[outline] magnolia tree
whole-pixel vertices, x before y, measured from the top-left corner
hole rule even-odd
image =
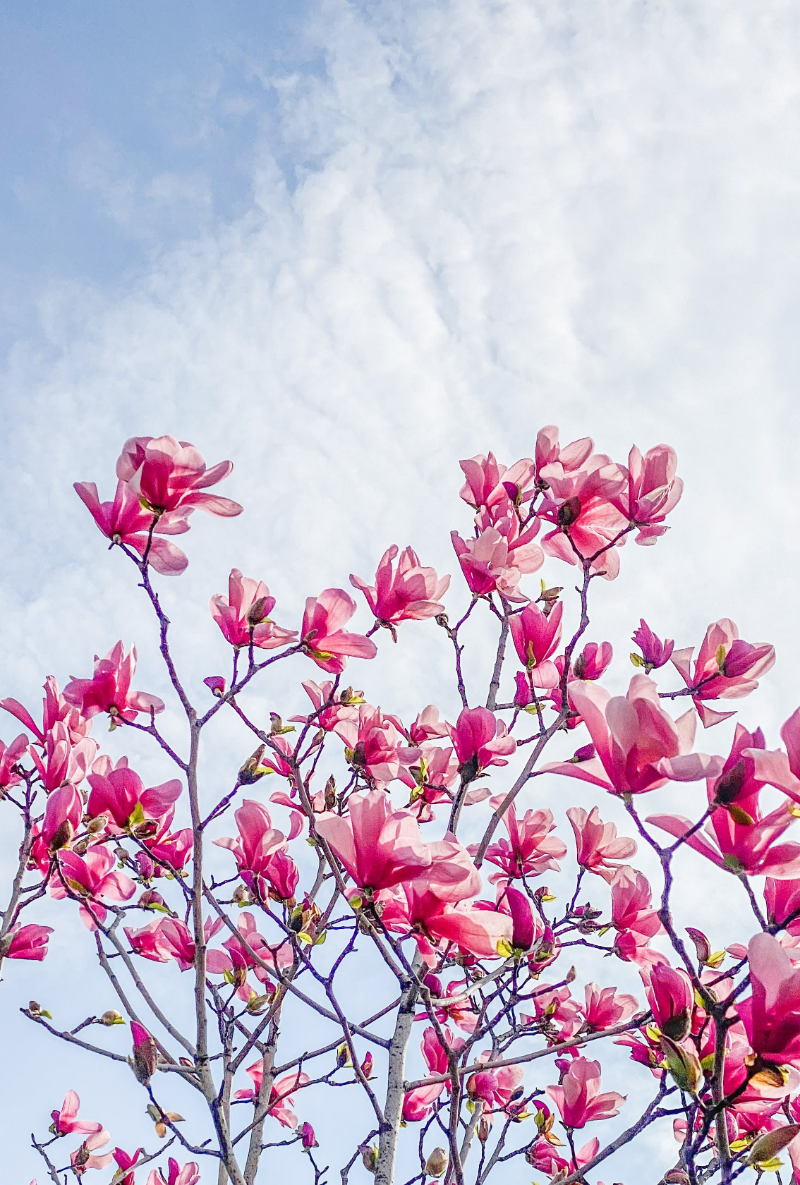
[[[85,924],[86,964],[100,969],[113,1007],[95,1017],[50,1015],[45,966],[39,1002],[22,1009],[27,1021],[101,1063],[110,1089],[137,1088],[155,1127],[147,1149],[80,1116],[77,1093],[45,1100],[33,1144],[53,1185],[99,1170],[119,1185],[288,1180],[482,1184],[492,1175],[563,1183],[612,1179],[614,1154],[658,1124],[676,1141],[670,1183],[729,1182],[773,1169],[800,1176],[800,846],[783,838],[800,810],[800,711],[783,726],[784,752],[738,724],[727,756],[694,751],[696,723],[708,728],[731,715],[710,705],[748,695],[775,661],[772,645],[746,643],[728,618],[710,625],[698,650],[676,648],[640,622],[628,693],[612,697],[602,684],[613,649],[586,639],[596,581],[618,577],[622,544],[655,545],[683,491],[672,448],[632,449],[626,467],[595,451],[588,438],[561,447],[555,427],[543,428],[533,456],[505,468],[490,453],[461,463],[474,529],[451,536],[465,586],[445,609],[449,580],[392,545],[380,560],[373,583],[350,577],[373,619],[365,634],[347,630],[357,602],[339,587],[308,598],[301,623],[276,624],[268,585],[233,570],[227,594],[211,597],[211,616],[230,647],[230,669],[192,686],[178,667],[155,577],[180,575],[188,561],[172,538],[187,531],[195,509],[230,518],[242,507],[208,490],[231,472],[227,461],[208,469],[194,446],[169,437],[129,439],[117,462],[115,499],[103,503],[91,482],[75,489],[147,598],[182,733],[160,727],[161,698],[136,690],[136,652],[118,643],[85,678],[47,679],[41,713],[7,697],[1,706],[24,731],[0,748],[3,826],[22,833],[0,927],[0,961],[45,960],[51,929],[33,919],[45,894]],[[451,654],[460,710],[445,720],[423,691],[414,720],[382,712],[350,680],[368,685],[370,667],[347,670],[350,659],[375,660],[412,619],[423,620]],[[700,878],[713,873],[749,916],[750,942],[718,950],[674,905],[674,862],[685,848]],[[97,719],[156,750],[165,781],[149,787],[125,757],[113,761],[92,733]],[[228,715],[252,735],[252,755],[230,754],[227,785],[203,775],[198,758]],[[699,783],[692,817],[648,813],[646,795],[670,781]],[[482,683],[465,677],[464,626],[480,618],[494,641]],[[544,795],[564,792],[576,778],[593,788],[597,805],[567,809],[571,833],[559,836]],[[257,693],[281,662],[298,675],[298,700],[266,715]],[[547,564],[571,587],[522,580]],[[345,1118],[333,1140],[317,1140],[331,1111]],[[657,884],[635,865],[647,850]],[[759,801],[766,786],[778,805],[766,814]],[[560,871],[571,847],[578,877]],[[627,834],[606,818],[612,799]]]

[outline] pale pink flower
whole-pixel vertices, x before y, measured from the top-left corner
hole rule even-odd
[[[155,920],[138,930],[125,927],[125,933],[135,953],[152,961],[165,963],[175,959],[182,971],[188,970],[194,965],[195,955],[195,943],[186,925],[179,919],[166,917]]]
[[[423,843],[416,818],[408,810],[394,810],[386,792],[375,790],[365,794],[352,794],[349,800],[349,815],[344,817],[328,812],[321,814],[315,822],[315,830],[329,845],[358,886],[375,890],[390,887],[414,876],[431,865],[431,853],[427,845]]]
[[[612,908],[612,925],[619,931],[615,944],[615,951],[622,959],[638,962],[649,961],[645,952],[651,938],[660,933],[663,928],[657,910],[653,908],[651,887],[646,877],[629,866],[624,865],[617,870],[611,882]]]
[[[447,737],[449,733],[447,722],[440,718],[438,707],[431,704],[420,712],[409,730],[409,736],[413,743],[418,745],[430,739]]]
[[[546,983],[538,983],[533,996],[534,1016],[522,1014],[522,1022],[527,1025],[545,1021],[553,1027],[559,1040],[565,1040],[577,1033],[582,1026],[581,1005],[572,997],[568,986],[557,987]]]
[[[77,1119],[80,1106],[80,1098],[74,1090],[68,1090],[60,1110],[51,1111],[52,1125],[51,1130],[59,1137],[77,1132],[89,1134],[98,1133],[104,1129],[102,1123]]]
[[[211,614],[227,641],[236,648],[249,646],[252,638],[253,645],[262,649],[274,649],[292,642],[297,636],[297,632],[288,630],[276,625],[269,617],[276,603],[266,584],[243,576],[239,569],[234,568],[230,572],[228,598],[220,594],[212,596],[210,603]]]
[[[175,1159],[169,1157],[167,1175],[166,1179],[159,1170],[151,1170],[146,1185],[196,1185],[200,1180],[200,1171],[197,1162],[188,1162],[181,1167]]]
[[[607,579],[613,579],[618,575],[620,563],[617,547],[624,541],[624,537],[614,542],[627,525],[627,520],[614,503],[625,483],[625,473],[605,455],[598,454],[588,458],[580,469],[567,472],[559,462],[546,466],[543,472],[549,487],[539,512],[540,517],[554,524],[554,529],[542,538],[542,546],[545,553],[571,564],[578,564],[581,556],[585,561],[607,547],[591,564],[592,568]]]
[[[694,738],[696,719],[691,709],[676,721],[660,706],[656,685],[648,676],[634,674],[626,696],[613,696],[597,684],[576,682],[571,685],[570,697],[575,709],[586,722],[597,752],[597,757],[578,762],[558,762],[545,765],[543,769],[588,781],[616,793],[641,793],[657,788],[669,780],[694,781],[720,771],[721,759],[690,752]]]
[[[296,1092],[310,1081],[309,1076],[303,1071],[293,1071],[273,1082],[269,1098],[268,1114],[278,1120],[282,1125],[294,1129],[299,1121],[293,1110]],[[255,1100],[260,1089],[263,1075],[263,1061],[260,1059],[245,1070],[253,1082],[253,1088],[238,1091],[234,1094],[236,1099]]]
[[[103,711],[126,720],[133,720],[137,713],[158,713],[164,710],[164,702],[156,696],[129,690],[136,666],[136,650],[134,645],[126,657],[121,640],[108,653],[102,660],[96,656],[92,679],[77,679],[73,677],[64,689],[64,697],[69,703],[78,708],[84,717],[89,718]]]
[[[559,475],[581,469],[592,454],[594,443],[590,437],[581,438],[561,448],[559,441],[559,428],[554,425],[547,425],[538,431],[535,452],[535,463],[537,478],[544,483],[548,480],[548,473],[555,473]],[[558,465],[558,469],[550,471],[545,467]]]
[[[89,737],[79,737],[76,741],[72,739],[73,735],[63,721],[58,721],[45,734],[41,755],[33,745],[29,751],[45,789],[53,792],[67,783],[79,785],[84,779],[97,753],[97,743]]]
[[[201,492],[227,477],[233,469],[231,461],[224,461],[209,469],[197,449],[192,445],[169,436],[155,437],[134,437],[125,442],[116,467],[117,478],[128,483],[133,492],[153,510],[164,512],[193,507],[218,516],[231,517],[241,513],[242,507],[231,499]]]
[[[524,1077],[524,1068],[520,1066],[510,1066],[496,1069],[478,1070],[467,1079],[466,1090],[469,1097],[474,1100],[481,1100],[490,1111],[503,1110],[508,1107],[513,1096],[522,1084]],[[488,1061],[491,1055],[489,1051],[484,1051],[482,1058]]]
[[[771,669],[775,662],[775,649],[768,643],[751,644],[741,640],[736,624],[731,619],[721,619],[708,627],[696,659],[692,662],[693,646],[672,652],[671,660],[688,687],[692,689],[692,699],[706,728],[729,717],[732,713],[718,713],[706,707],[703,701],[721,699],[740,698],[749,694],[758,687],[758,680]]]
[[[342,628],[356,612],[356,603],[342,589],[326,589],[316,598],[307,598],[301,631],[303,650],[321,668],[336,674],[341,674],[347,664],[347,657],[374,658],[377,652],[375,644],[366,636],[348,633]]]
[[[40,745],[44,745],[48,733],[59,723],[63,723],[67,730],[67,740],[72,744],[76,744],[90,732],[92,726],[90,720],[84,718],[74,706],[68,703],[60,692],[54,676],[48,676],[44,685],[43,714],[41,727],[37,725],[26,708],[13,698],[0,699],[0,706],[14,716],[33,733]]]
[[[182,573],[189,563],[184,552],[173,543],[161,536],[185,533],[191,528],[187,520],[192,511],[191,506],[163,514],[154,522],[154,511],[143,507],[140,500],[127,483],[119,480],[114,501],[101,503],[95,483],[87,482],[74,483],[74,488],[92,515],[99,530],[115,544],[129,545],[143,557],[147,553],[148,563],[161,575],[174,575]],[[153,526],[153,536],[148,535]]]
[[[537,687],[554,687],[560,677],[554,662],[548,661],[558,647],[561,637],[563,606],[559,601],[548,616],[535,604],[530,604],[520,612],[512,615],[509,621],[512,639],[520,661],[532,675],[533,684]]]
[[[485,858],[503,870],[499,875],[502,879],[541,875],[546,870],[560,871],[559,861],[567,854],[566,845],[556,836],[549,836],[556,826],[550,809],[530,809],[518,820],[513,803],[505,812],[502,820],[508,832],[508,840],[501,838],[487,848]],[[495,808],[503,802],[502,795],[490,801]],[[497,874],[492,874],[491,880],[499,879]]]
[[[113,853],[104,846],[96,846],[89,849],[83,857],[72,851],[58,851],[58,870],[49,882],[49,894],[56,899],[72,897],[81,901],[80,911],[82,919],[89,929],[95,929],[98,921],[101,925],[105,920],[107,912],[100,899],[104,897],[114,901],[128,900],[135,892],[134,882],[124,872],[114,871],[115,859]]]
[[[403,1122],[419,1122],[431,1113],[433,1105],[445,1090],[449,1088],[445,1082],[439,1082],[416,1088],[406,1093],[403,1100],[402,1117]],[[447,1050],[442,1044],[434,1028],[429,1026],[424,1032],[420,1048],[430,1075],[448,1074],[448,1061]],[[458,1051],[463,1047],[463,1039],[454,1036],[448,1026],[444,1025],[441,1030],[449,1050]]]
[[[590,872],[594,872],[609,883],[619,866],[618,861],[625,860],[636,854],[637,844],[633,838],[617,837],[616,825],[612,822],[603,823],[599,814],[599,808],[595,807],[588,813],[581,807],[567,808],[566,813],[574,832],[576,844],[576,856],[578,864]]]
[[[383,788],[396,778],[410,786],[414,786],[414,779],[408,769],[421,757],[421,749],[407,746],[401,722],[395,717],[383,714],[380,709],[366,703],[358,707],[358,719],[343,719],[335,725],[335,731],[345,743],[347,760],[355,770],[364,772],[376,788]]]
[[[664,523],[665,516],[672,511],[682,496],[684,482],[676,476],[677,458],[675,451],[669,446],[661,444],[650,449],[643,455],[635,445],[631,448],[628,460],[628,486],[616,500],[620,510],[638,529],[635,541],[641,545],[651,545],[668,529]]]
[[[625,1097],[616,1092],[600,1093],[601,1075],[601,1063],[580,1057],[573,1060],[560,1085],[546,1087],[547,1092],[559,1108],[564,1126],[571,1128],[579,1128],[592,1121],[610,1118],[618,1113]]]
[[[522,571],[515,565],[510,555],[508,541],[495,526],[487,526],[478,537],[464,541],[456,531],[450,532],[453,546],[469,588],[477,596],[487,595],[496,591],[508,600],[525,602],[527,598],[517,590]]]
[[[593,982],[585,985],[585,1004],[582,1009],[587,1027],[590,1031],[603,1031],[627,1020],[636,1012],[638,1005],[636,998],[629,994],[617,994],[616,987],[601,988]]]
[[[107,1167],[114,1158],[113,1153],[95,1154],[96,1149],[103,1147],[109,1142],[110,1138],[108,1131],[102,1129],[87,1136],[86,1140],[69,1156],[73,1172],[79,1179],[88,1169],[102,1169]]]
[[[748,948],[749,969],[752,988],[751,996],[737,1002],[736,1009],[743,1024],[752,1049],[765,1061],[776,1065],[791,1064],[800,1067],[800,970],[795,969],[788,954],[774,937],[765,933],[757,933],[750,941]]]
[[[392,545],[383,555],[377,569],[374,586],[369,585],[359,577],[350,575],[350,583],[363,593],[375,617],[381,622],[394,623],[409,619],[419,620],[432,617],[444,611],[444,605],[439,601],[449,587],[450,576],[439,578],[433,568],[421,566],[415,552],[409,546],[400,554],[395,572],[393,562],[398,555],[398,545]]]

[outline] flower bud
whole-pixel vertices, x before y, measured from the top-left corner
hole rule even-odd
[[[426,1161],[424,1170],[426,1174],[436,1178],[441,1177],[444,1173],[447,1167],[449,1158],[447,1153],[442,1147],[436,1147]]]
[[[133,1055],[131,1063],[133,1071],[139,1082],[146,1086],[156,1069],[158,1064],[158,1049],[155,1041],[151,1034],[141,1025],[136,1022],[132,1022],[131,1027],[134,1044]]]
[[[87,830],[90,834],[94,835],[104,830],[109,820],[109,816],[106,814],[100,814],[89,820],[86,825]]]
[[[795,1138],[800,1132],[800,1124],[792,1123],[766,1133],[756,1140],[752,1147],[747,1161],[748,1165],[760,1165],[771,1160]]]
[[[373,1175],[377,1172],[379,1153],[378,1147],[374,1145],[367,1145],[361,1147],[362,1158],[362,1162],[366,1170]]]
[[[203,683],[208,687],[213,695],[218,698],[222,698],[225,694],[226,682],[222,676],[210,676],[203,679]]]
[[[324,793],[325,810],[333,810],[336,804],[336,784],[334,776],[330,775],[326,783]]]
[[[481,1116],[477,1126],[476,1132],[478,1140],[482,1143],[485,1144],[489,1137],[490,1131],[490,1126],[488,1121],[485,1116]]]
[[[336,1062],[337,1068],[342,1068],[352,1063],[351,1060],[349,1049],[346,1043],[342,1043],[338,1048],[336,1052]]]
[[[307,1150],[318,1146],[313,1126],[306,1121],[301,1125],[300,1132],[302,1147]]]
[[[373,1057],[371,1052],[368,1052],[361,1064],[361,1072],[365,1078],[369,1079],[372,1073],[373,1067]]]
[[[706,964],[712,952],[710,943],[704,933],[698,929],[691,927],[686,927],[686,931],[689,935],[695,947],[698,962],[701,966]]]
[[[264,776],[267,771],[265,767],[261,765],[261,759],[264,753],[266,746],[262,744],[255,751],[244,763],[239,770],[238,781],[240,785],[248,785],[254,783]]]
[[[703,1077],[703,1072],[699,1060],[693,1050],[686,1049],[667,1036],[662,1034],[660,1042],[662,1051],[665,1056],[668,1069],[679,1089],[695,1095]]]
[[[125,1020],[119,1012],[113,1009],[108,1009],[98,1018],[98,1022],[108,1027],[119,1024],[125,1024]]]
[[[266,617],[267,606],[269,601],[268,597],[264,596],[259,598],[252,603],[246,614],[246,619],[249,626],[254,627],[264,621]]]

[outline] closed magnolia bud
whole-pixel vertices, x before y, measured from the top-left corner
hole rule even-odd
[[[250,889],[244,885],[239,885],[234,891],[232,895],[232,899],[237,905],[241,906],[253,904],[254,898]]]
[[[703,932],[698,929],[691,927],[686,927],[686,931],[694,944],[698,961],[701,965],[705,965],[711,954],[711,946],[709,941]]]
[[[428,1158],[425,1164],[425,1173],[436,1178],[443,1175],[448,1165],[448,1154],[442,1147],[436,1147]]]
[[[118,1011],[111,1009],[109,1009],[102,1014],[99,1018],[99,1023],[109,1027],[114,1025],[126,1023]]]
[[[488,1139],[490,1132],[490,1128],[488,1120],[483,1116],[480,1117],[476,1131],[477,1137],[481,1143],[485,1143]]]
[[[244,785],[252,784],[264,776],[267,771],[260,763],[266,746],[262,744],[255,751],[244,763],[239,770],[238,780],[239,784]]]
[[[86,836],[76,842],[71,846],[76,855],[83,856],[86,854],[89,849],[90,843],[90,838]]]
[[[65,818],[56,830],[51,840],[50,847],[50,851],[53,852],[67,846],[70,842],[74,833],[70,821]]]
[[[715,800],[724,805],[732,803],[738,796],[743,788],[746,776],[746,769],[744,759],[740,759],[737,764],[719,777],[714,785]]]
[[[104,830],[109,820],[109,816],[105,814],[101,814],[87,821],[87,831],[91,834],[96,834]]]
[[[324,794],[325,810],[333,810],[336,803],[336,784],[334,776],[332,774],[326,782]]]
[[[687,1173],[679,1167],[668,1172],[663,1179],[664,1185],[690,1185],[690,1179]]]
[[[342,1068],[350,1064],[351,1061],[349,1049],[346,1043],[342,1043],[338,1048],[336,1054],[336,1062],[337,1068]]]
[[[682,1090],[692,1094],[696,1093],[703,1077],[703,1072],[699,1060],[693,1050],[686,1049],[667,1036],[662,1034],[661,1041],[661,1048],[667,1062],[667,1067],[677,1086]]]
[[[136,1022],[132,1022],[131,1027],[134,1042],[133,1057],[131,1063],[135,1075],[142,1084],[146,1086],[158,1066],[158,1051],[156,1043],[151,1034],[142,1026]]]
[[[373,1057],[370,1051],[368,1052],[365,1057],[361,1065],[361,1071],[365,1078],[369,1079],[373,1068]]]
[[[800,1132],[800,1123],[789,1124],[766,1133],[756,1140],[751,1149],[747,1161],[748,1165],[759,1165],[772,1159],[791,1142]]]
[[[362,1162],[367,1171],[374,1175],[377,1171],[379,1155],[379,1151],[377,1146],[371,1145],[361,1147],[362,1158]]]

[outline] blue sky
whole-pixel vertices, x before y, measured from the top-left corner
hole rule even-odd
[[[118,556],[109,556],[70,483],[94,479],[109,498],[118,448],[129,435],[170,433],[195,442],[210,463],[230,456],[236,469],[224,492],[246,505],[240,520],[198,520],[188,538],[189,572],[164,590],[182,657],[196,684],[223,658],[206,609],[234,565],[269,581],[283,625],[298,621],[304,597],[371,571],[386,545],[411,543],[438,571],[455,571],[448,530],[467,524],[458,500],[458,459],[493,448],[506,462],[530,453],[538,426],[559,422],[565,440],[589,433],[615,459],[664,440],[676,446],[687,492],[656,549],[625,548],[620,581],[600,591],[596,632],[624,655],[640,614],[680,646],[699,642],[708,621],[731,615],[749,640],[776,642],[778,666],[740,715],[776,745],[779,725],[798,705],[800,536],[797,485],[800,277],[800,13],[793,2],[598,0],[414,0],[407,4],[318,0],[299,3],[0,3],[0,408],[1,693],[36,704],[44,675],[80,675],[120,637],[139,645],[143,687],[164,689],[148,621]],[[73,1085],[122,1141],[129,1120],[128,1095],[109,1100],[87,1065],[65,1057],[18,1025],[16,1007],[39,992],[36,967],[8,970],[0,1004],[17,1074],[0,1083],[8,1130],[28,1131],[39,1121],[28,1104],[48,1079],[47,1110]],[[446,656],[430,653],[424,632],[411,630],[369,682],[370,699],[405,715],[448,693]],[[265,692],[264,706],[296,711],[303,668]],[[80,965],[80,926],[52,953],[67,981]],[[233,730],[210,759],[215,778],[241,762]],[[722,939],[736,926],[710,891],[701,901]],[[15,1180],[27,1185],[36,1164],[22,1146],[7,1152]],[[687,901],[705,884],[696,862],[687,871]],[[129,1142],[151,1138],[137,1109]],[[156,781],[165,776],[145,753],[134,758]],[[69,991],[60,1007],[71,1016],[85,1005]],[[693,802],[679,789],[673,802],[690,814]],[[654,1149],[667,1165],[671,1143]]]

